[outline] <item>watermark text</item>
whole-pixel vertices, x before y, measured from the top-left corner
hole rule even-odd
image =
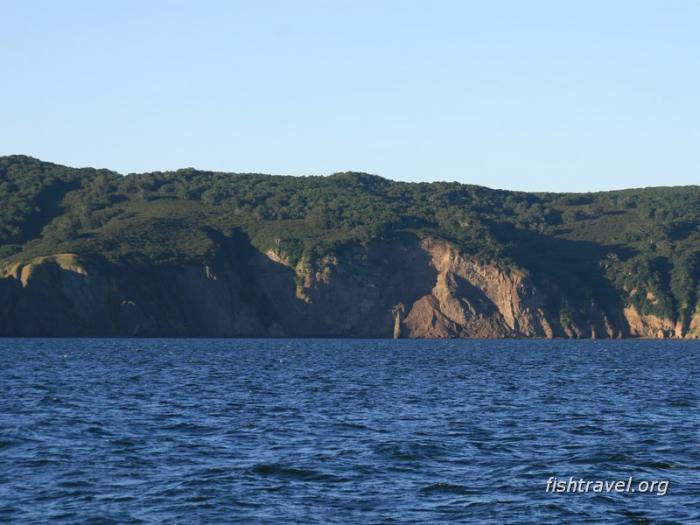
[[[669,483],[667,480],[644,480],[636,481],[631,476],[625,480],[585,480],[582,478],[577,479],[572,477],[566,479],[562,479],[552,476],[546,481],[546,492],[551,493],[637,493],[655,494],[659,496],[663,496],[667,494]]]

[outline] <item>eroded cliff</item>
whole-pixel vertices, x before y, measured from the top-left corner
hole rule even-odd
[[[350,246],[314,261],[303,259],[294,264],[280,250],[257,251],[243,235],[231,240],[204,263],[160,265],[141,260],[114,262],[71,254],[58,254],[6,265],[0,276],[0,336],[118,336],[321,337],[495,338],[506,337],[698,337],[700,316],[696,314],[685,329],[680,322],[639,313],[634,306],[622,303],[619,312],[597,306],[594,299],[584,312],[563,316],[568,300],[551,282],[536,283],[523,269],[478,260],[459,252],[448,242],[427,236],[405,235],[390,241]]]

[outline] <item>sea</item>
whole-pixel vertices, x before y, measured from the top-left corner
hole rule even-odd
[[[517,340],[0,339],[0,523],[35,524],[424,524],[439,523],[512,524],[585,523],[679,524],[700,523],[700,343],[687,341]]]

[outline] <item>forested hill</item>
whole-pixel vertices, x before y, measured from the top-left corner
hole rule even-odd
[[[620,335],[635,334],[620,312],[633,306],[642,323],[666,322],[688,333],[700,299],[700,186],[664,187],[590,193],[529,193],[497,190],[459,183],[404,183],[362,173],[339,173],[328,176],[297,177],[209,172],[189,168],[176,171],[122,175],[106,170],[66,167],[23,156],[0,157],[0,268],[6,268],[4,281],[21,279],[8,270],[59,254],[71,254],[120,276],[117,301],[129,301],[129,268],[169,269],[202,266],[252,250],[292,270],[299,303],[310,304],[325,282],[325,295],[332,294],[331,277],[320,279],[319,273],[347,275],[354,264],[356,278],[368,285],[367,271],[392,257],[376,255],[376,246],[412,246],[425,240],[446,245],[467,263],[516,273],[532,287],[545,290],[547,296],[537,305],[560,330],[578,323],[567,335],[583,335],[595,323],[593,309]],[[456,284],[450,294],[470,307],[463,310],[488,317],[489,299],[498,309],[502,308],[483,285],[476,285],[468,270],[451,270],[479,293]],[[15,317],[28,299],[5,282],[0,303],[9,319]],[[274,299],[249,293],[260,309],[245,315],[274,317]],[[154,323],[140,323],[134,333],[161,334],[169,331]],[[268,321],[262,318],[259,330],[240,331],[252,335],[271,334]],[[6,320],[0,334],[25,333]],[[434,310],[450,322],[460,324],[443,306]],[[247,299],[228,286],[239,310]],[[503,322],[514,330],[505,335],[522,335],[504,313]],[[284,336],[284,322],[277,318],[274,329]],[[466,328],[455,328],[457,336],[474,335]],[[155,314],[141,308],[138,315],[151,319]],[[62,332],[49,322],[45,333]],[[255,267],[248,252],[246,268]],[[88,328],[64,333],[92,333]],[[435,261],[424,264],[437,269]]]

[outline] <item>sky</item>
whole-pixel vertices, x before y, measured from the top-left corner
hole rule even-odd
[[[0,0],[0,155],[24,154],[60,164],[106,168],[125,173],[193,167],[206,170],[305,175],[357,170],[407,182],[444,180],[526,191],[591,191],[632,187],[700,184],[700,2],[692,0],[450,1],[333,0],[317,1],[74,1]]]

